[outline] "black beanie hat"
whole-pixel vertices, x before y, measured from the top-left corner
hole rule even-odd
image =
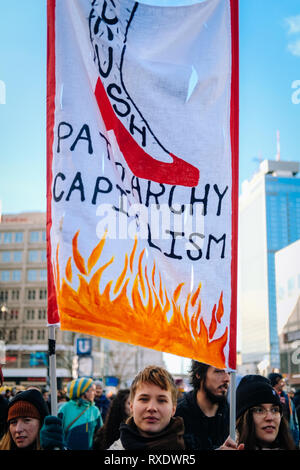
[[[265,377],[258,375],[245,375],[241,380],[236,390],[236,418],[239,418],[245,411],[254,406],[259,405],[263,403],[270,403],[281,406],[280,399],[276,392],[273,388],[269,380]]]
[[[36,389],[28,389],[28,390],[17,393],[14,397],[9,403],[8,408],[8,414],[10,408],[20,401],[25,402],[23,401],[28,402],[35,406],[37,409],[41,417],[41,421],[43,422],[45,417],[49,414],[49,411],[41,392]]]
[[[273,373],[275,372],[268,374],[268,377],[273,388],[282,378],[282,375],[278,373]]]

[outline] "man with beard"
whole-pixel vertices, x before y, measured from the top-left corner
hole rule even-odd
[[[191,383],[194,389],[186,394],[178,404],[175,415],[183,417],[185,430],[184,438],[186,449],[193,450],[212,450],[220,448],[229,436],[229,406],[227,400],[227,395],[230,379],[229,373],[222,369],[219,369],[196,361],[192,361],[191,368]]]

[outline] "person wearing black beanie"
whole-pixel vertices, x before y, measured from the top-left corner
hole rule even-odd
[[[259,375],[246,375],[241,380],[236,391],[236,420],[237,439],[239,444],[244,443],[244,450],[264,450],[268,449],[279,450],[296,450],[286,419],[282,416],[282,406],[279,398],[268,379]]]
[[[9,402],[7,412],[7,424],[8,428],[0,442],[0,450],[36,450],[40,449],[39,438],[39,432],[45,418],[48,414],[48,410],[41,393],[36,389],[29,389],[19,393]]]

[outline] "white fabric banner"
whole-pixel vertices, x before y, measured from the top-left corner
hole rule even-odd
[[[88,333],[196,359],[220,367],[235,367],[236,228],[237,174],[237,68],[233,53],[237,36],[237,2],[233,0],[208,0],[183,6],[154,6],[146,2],[123,0],[48,0],[48,186],[49,324],[60,322],[62,329]]]

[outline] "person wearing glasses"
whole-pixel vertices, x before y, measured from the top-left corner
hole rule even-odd
[[[244,450],[297,450],[291,434],[287,420],[283,417],[282,405],[278,396],[268,379],[259,375],[246,375],[241,380],[236,391],[236,418],[237,444],[244,444]]]

